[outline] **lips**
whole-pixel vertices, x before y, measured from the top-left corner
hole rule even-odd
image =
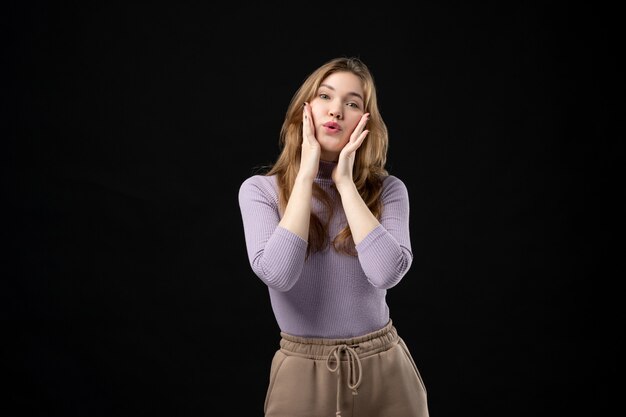
[[[330,121],[323,124],[323,128],[324,127],[329,130],[337,131],[341,130],[341,128],[339,124],[335,122]]]

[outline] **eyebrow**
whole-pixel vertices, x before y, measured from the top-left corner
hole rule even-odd
[[[346,95],[358,97],[359,98],[363,101],[364,101],[363,97],[358,93],[354,92],[348,92],[348,94]],[[327,84],[320,84],[320,87],[325,87],[331,90],[335,91],[335,89],[331,86]]]

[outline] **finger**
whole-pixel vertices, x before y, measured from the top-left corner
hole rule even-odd
[[[364,128],[366,124],[369,120],[370,113],[364,113],[361,118],[360,123],[361,123],[363,128]]]
[[[369,132],[368,130],[364,130],[357,138],[354,143],[353,145],[355,150],[359,148],[367,136]]]
[[[364,131],[366,125],[369,120],[369,113],[364,113],[362,116],[360,121],[357,127],[361,132]]]
[[[369,113],[366,113],[361,116],[361,119],[357,125],[351,137],[351,142],[356,142],[361,136],[365,130],[364,130],[369,119]]]
[[[303,108],[303,137],[307,142],[311,141],[309,139],[312,132],[311,127],[311,123],[310,114],[308,106],[308,103],[305,102]]]
[[[342,151],[343,152],[347,155],[348,154],[356,152],[356,151],[362,144],[369,132],[368,130],[365,130],[358,136],[355,139],[348,142]]]

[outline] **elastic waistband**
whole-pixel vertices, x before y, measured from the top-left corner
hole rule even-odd
[[[398,333],[391,320],[384,327],[376,331],[352,338],[340,339],[314,338],[308,338],[296,336],[281,332],[280,349],[287,354],[295,355],[312,359],[325,359],[339,346],[345,345],[353,349],[357,353],[359,357],[363,357],[378,353],[386,350],[399,341]]]

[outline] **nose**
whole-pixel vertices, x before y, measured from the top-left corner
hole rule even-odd
[[[339,119],[339,120],[342,119],[342,114],[339,108],[331,108],[329,112],[329,115],[334,118]]]

